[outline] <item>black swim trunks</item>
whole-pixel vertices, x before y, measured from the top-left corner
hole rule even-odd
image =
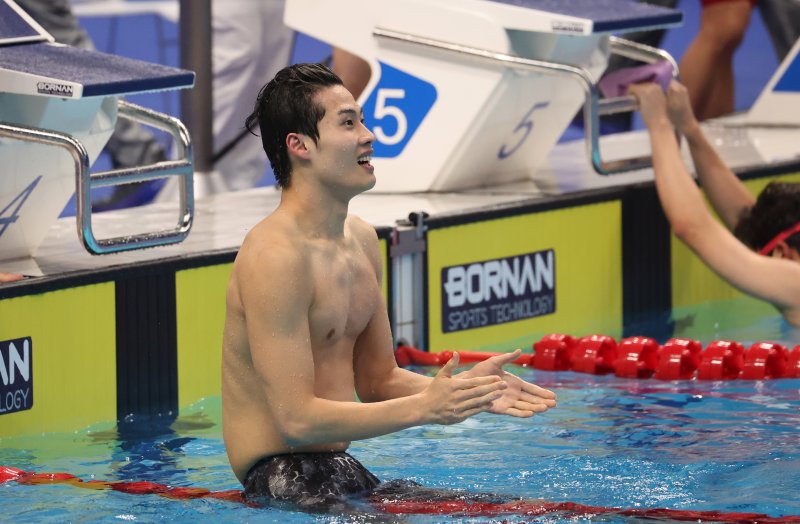
[[[299,453],[275,455],[262,459],[250,468],[244,481],[244,494],[247,501],[257,505],[290,505],[302,510],[329,512],[348,505],[348,500],[354,496],[369,493],[381,482],[359,462],[346,452],[324,452],[322,453]]]

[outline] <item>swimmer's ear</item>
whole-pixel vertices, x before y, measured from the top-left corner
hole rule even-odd
[[[798,260],[798,251],[794,249],[785,241],[779,241],[775,246],[769,255],[769,256],[777,258],[781,258],[791,260]]]
[[[308,138],[304,135],[297,133],[289,133],[286,137],[286,144],[287,150],[291,156],[293,156],[304,159],[308,159],[309,149],[307,146],[307,142]]]

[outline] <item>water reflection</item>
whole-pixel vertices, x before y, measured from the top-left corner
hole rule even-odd
[[[169,421],[158,417],[128,417],[111,430],[90,433],[87,438],[96,445],[109,445],[111,450],[109,469],[116,479],[123,481],[150,481],[179,486],[187,484],[187,468],[181,463],[186,454],[185,447],[196,439],[192,434],[213,429],[216,424],[201,411]]]

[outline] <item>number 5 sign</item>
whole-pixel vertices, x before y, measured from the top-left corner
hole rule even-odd
[[[379,61],[381,69],[379,82],[370,94],[364,105],[363,109],[366,126],[377,136],[374,146],[374,157],[392,158],[399,156],[434,104],[437,95],[435,87],[431,84]]]

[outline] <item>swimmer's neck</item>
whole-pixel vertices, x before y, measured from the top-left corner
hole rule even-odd
[[[283,189],[279,207],[279,211],[286,213],[291,216],[293,221],[303,234],[309,238],[323,238],[333,240],[344,238],[345,224],[348,214],[349,199],[333,196],[327,193],[318,191],[300,191],[292,186]]]

